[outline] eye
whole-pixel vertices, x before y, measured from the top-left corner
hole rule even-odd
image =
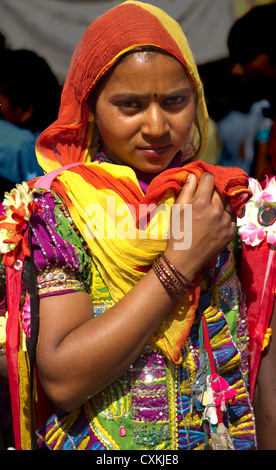
[[[189,97],[187,96],[177,96],[173,97],[166,99],[165,104],[168,106],[178,106],[183,105],[189,102]]]
[[[120,108],[118,109],[127,110],[134,110],[139,109],[143,106],[138,101],[134,101],[128,100],[130,101],[125,101],[117,103],[117,106]]]

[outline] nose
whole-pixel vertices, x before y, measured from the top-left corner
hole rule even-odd
[[[244,67],[241,63],[237,62],[233,64],[231,71],[232,75],[238,76],[242,76],[241,77],[245,75],[245,71]]]
[[[164,135],[170,130],[170,127],[166,113],[161,107],[158,103],[151,103],[145,111],[143,115],[143,119],[141,127],[141,130],[143,134],[156,138],[162,137]]]

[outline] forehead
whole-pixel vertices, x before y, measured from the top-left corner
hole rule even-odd
[[[129,90],[138,91],[142,89],[152,91],[153,87],[156,93],[168,89],[183,87],[190,87],[190,81],[186,72],[182,64],[176,59],[173,56],[156,52],[138,52],[132,53],[123,58],[116,66],[109,75],[104,87],[108,91],[122,87]]]

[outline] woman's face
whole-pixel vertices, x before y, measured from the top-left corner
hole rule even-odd
[[[168,166],[189,136],[195,113],[195,103],[193,89],[182,65],[173,57],[159,53],[147,52],[136,52],[125,57],[116,67],[106,83],[99,93],[95,109],[95,117],[97,126],[102,139],[104,149],[108,157],[118,164],[126,164],[141,171],[152,173],[160,172]]]

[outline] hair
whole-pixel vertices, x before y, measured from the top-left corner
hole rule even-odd
[[[276,64],[275,31],[276,5],[275,3],[255,7],[242,17],[235,22],[230,31],[228,38],[228,46],[230,57],[233,61],[245,64],[250,62],[259,54],[268,54],[269,56],[271,65]]]
[[[60,101],[61,88],[56,77],[45,60],[32,51],[26,50],[11,50],[7,49],[0,52],[0,90],[10,101],[12,109],[20,107],[25,111],[32,105],[33,111],[31,118],[26,122],[20,126],[34,131],[42,131],[57,118]]]

